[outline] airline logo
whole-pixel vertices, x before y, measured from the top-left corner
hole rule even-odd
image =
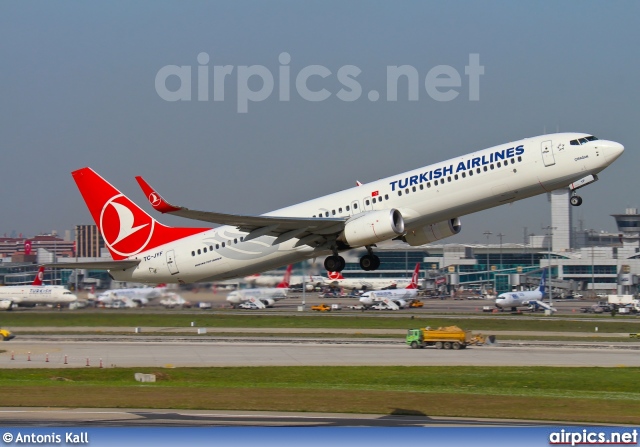
[[[155,220],[142,211],[127,198],[121,194],[117,194],[106,202],[102,209],[100,216],[100,230],[107,246],[111,251],[125,257],[134,255],[142,251],[147,245],[151,239],[155,225]]]
[[[329,279],[334,280],[344,279],[340,272],[332,272],[328,271],[327,274]]]
[[[149,195],[148,199],[150,203],[154,208],[160,205],[162,200],[158,194],[154,191]]]

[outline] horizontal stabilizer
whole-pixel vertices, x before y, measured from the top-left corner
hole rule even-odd
[[[125,270],[129,268],[137,266],[140,262],[140,260],[124,260],[120,261],[104,261],[82,262],[74,262],[56,263],[44,264],[45,267],[50,268],[75,269],[84,269],[107,270],[115,270],[120,269]]]

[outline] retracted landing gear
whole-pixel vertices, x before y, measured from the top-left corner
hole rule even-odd
[[[374,255],[370,246],[366,246],[368,254],[361,257],[360,261],[360,265],[363,270],[368,271],[377,270],[380,266],[380,260],[378,256]]]
[[[570,204],[573,206],[579,206],[581,205],[583,200],[582,199],[581,197],[577,195],[575,191],[573,191],[570,200]]]

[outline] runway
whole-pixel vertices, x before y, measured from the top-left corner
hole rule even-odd
[[[640,366],[636,344],[595,343],[532,343],[528,342],[499,344],[492,346],[470,347],[464,350],[409,349],[403,342],[371,340],[334,340],[314,341],[272,340],[268,342],[258,340],[225,340],[209,341],[199,340],[175,341],[152,338],[146,341],[121,339],[116,341],[79,341],[62,337],[58,340],[13,340],[10,346],[2,345],[6,352],[0,354],[0,368],[45,368],[104,367],[212,367],[235,366],[447,366],[543,366],[598,367]]]

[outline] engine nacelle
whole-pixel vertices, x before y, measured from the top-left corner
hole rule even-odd
[[[272,298],[269,298],[265,299],[261,299],[260,301],[267,307],[273,307],[275,300],[271,299]]]
[[[401,308],[406,308],[408,306],[408,302],[404,300],[400,299],[399,299],[395,301],[396,305]]]
[[[4,299],[6,300],[0,300],[0,310],[11,310],[13,304],[11,300]]]
[[[400,212],[395,209],[386,209],[388,210],[372,211],[358,214],[354,216],[347,221],[344,229],[339,239],[351,247],[355,247],[369,245],[396,237],[404,233],[404,221]]]
[[[434,242],[457,234],[461,231],[461,223],[459,218],[454,218],[452,219],[423,227],[413,228],[408,230],[403,239],[407,243],[412,246],[419,246]]]

